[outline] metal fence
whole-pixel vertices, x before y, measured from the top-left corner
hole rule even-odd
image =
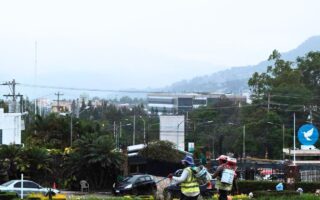
[[[300,170],[300,177],[302,182],[320,182],[320,170]]]

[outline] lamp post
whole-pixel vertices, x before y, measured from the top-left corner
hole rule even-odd
[[[202,122],[196,123],[194,123],[194,127],[193,132],[194,132],[193,139],[194,145],[196,142],[196,130],[198,126],[203,125],[211,124],[214,122],[211,120],[209,121]]]
[[[73,112],[69,111],[71,112],[65,113],[59,113],[59,115],[66,116],[68,113],[70,116],[70,147],[72,147],[73,139]],[[86,106],[79,114],[89,109],[90,107],[91,106]]]
[[[245,143],[245,139],[246,133],[245,135],[246,131],[245,133],[246,129],[246,127],[247,126],[243,125],[243,157],[245,160],[246,154],[246,148]]]
[[[284,138],[285,132],[285,125],[283,124],[279,124],[271,122],[266,122],[269,124],[280,126],[282,127],[282,149],[284,149],[284,142],[285,136]],[[284,161],[285,157],[283,150],[282,151],[282,158]]]
[[[241,131],[243,132],[242,135],[243,139],[242,144],[243,142],[242,147],[242,152],[243,150],[242,155],[243,159],[245,159],[246,155],[246,147],[245,143],[246,137],[246,128],[245,123],[242,127],[243,130]],[[231,122],[226,123],[229,125],[241,125],[239,124],[238,124]]]
[[[116,143],[117,149],[119,149],[120,143],[120,139],[122,136],[122,127],[127,126],[133,125],[130,123],[122,125],[122,123],[120,120],[119,127],[119,135],[116,139]]]
[[[177,148],[179,151],[179,127],[183,122],[184,124],[185,120],[183,120],[177,124],[177,137],[176,142]]]
[[[146,124],[144,119],[141,115],[140,118],[143,122],[144,124],[143,138],[144,144],[146,144]]]

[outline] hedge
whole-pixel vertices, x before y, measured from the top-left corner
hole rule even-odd
[[[0,192],[0,200],[17,200],[18,198],[17,199],[17,194],[12,192]]]
[[[266,190],[274,191],[276,187],[276,185],[280,182],[264,181],[238,181],[237,183],[238,187],[238,191],[239,193],[248,194],[251,192],[256,191],[268,191]],[[284,183],[284,190],[288,190],[295,191],[299,188],[302,188],[304,193],[315,193],[316,189],[320,189],[320,182],[296,182],[298,183],[290,184]]]
[[[280,197],[284,196],[287,197],[300,195],[301,194],[295,191],[288,191],[284,190],[286,191],[256,191],[253,193],[255,198],[260,198],[268,196],[269,197]]]
[[[242,194],[248,194],[251,192],[258,191],[275,190],[276,185],[278,184],[277,182],[265,181],[239,181],[237,182],[238,188],[238,192]]]

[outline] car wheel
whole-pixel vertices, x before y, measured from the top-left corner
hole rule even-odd
[[[173,198],[173,196],[171,192],[166,190],[165,189],[163,193],[164,199],[165,200],[172,200]]]

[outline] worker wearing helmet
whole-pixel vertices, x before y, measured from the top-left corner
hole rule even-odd
[[[224,170],[224,169],[228,168],[227,164],[228,158],[228,156],[222,155],[221,156],[215,160],[218,160],[219,164],[218,168],[212,176],[213,178],[217,178],[216,182],[215,187],[218,191],[219,195],[219,200],[227,200],[227,196],[229,191],[231,191],[232,187],[232,184],[228,184],[224,183],[221,182],[222,174]]]
[[[181,190],[181,194],[180,199],[183,200],[196,200],[198,197],[200,193],[200,190],[199,185],[191,169],[194,165],[194,161],[192,157],[190,156],[184,156],[186,157],[182,160],[181,161],[182,163],[185,167],[180,177],[172,176],[172,174],[169,174],[168,176],[169,178],[174,180],[178,183],[180,183]]]

